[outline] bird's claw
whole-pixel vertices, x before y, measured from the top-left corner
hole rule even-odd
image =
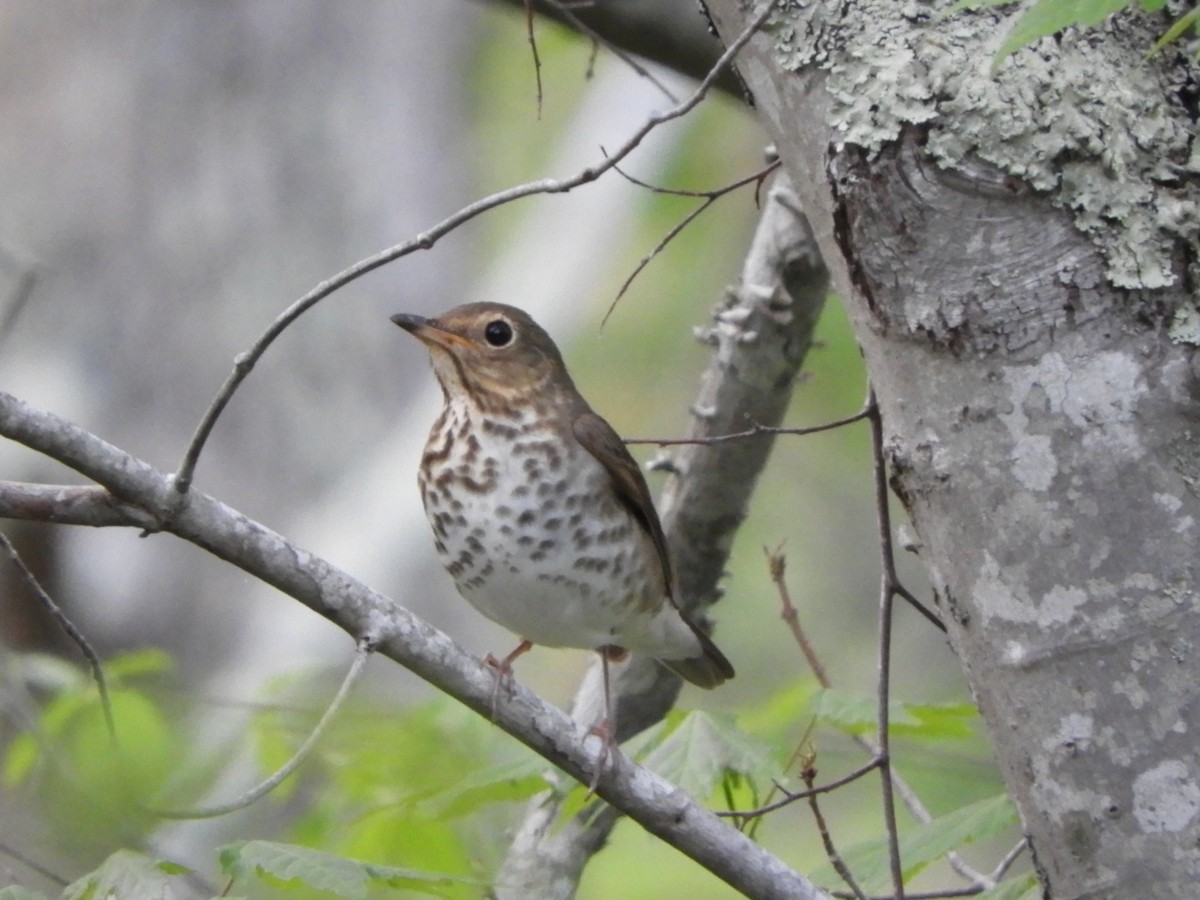
[[[601,742],[600,749],[596,757],[592,778],[589,783],[587,797],[589,798],[594,795],[604,769],[614,758],[617,748],[615,728],[611,719],[606,718],[590,728],[588,734],[599,737]]]

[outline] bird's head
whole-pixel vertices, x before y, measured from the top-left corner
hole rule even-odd
[[[549,335],[526,312],[511,306],[495,303],[472,303],[456,307],[433,319],[407,314],[393,315],[391,320],[424,343],[429,350],[434,370],[448,400],[466,400],[486,411],[512,406],[514,400],[548,391],[559,385],[571,386],[561,355]]]

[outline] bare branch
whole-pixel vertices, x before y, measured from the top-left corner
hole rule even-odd
[[[564,16],[560,3],[546,3],[539,9],[540,14],[576,28],[576,21],[585,24],[590,31],[584,34],[600,36],[612,45],[698,80],[710,71],[722,48],[721,41],[710,28],[702,7],[684,2],[647,2],[643,0],[604,0],[600,2],[573,3],[571,7],[575,21]],[[742,100],[746,94],[745,86],[732,68],[727,68],[718,78],[714,87]],[[510,6],[522,6],[526,0],[505,0]]]
[[[686,215],[669,230],[639,262],[623,282],[601,321],[602,328],[607,323],[620,301],[636,278],[659,253],[692,222],[694,221],[714,203],[715,199],[708,199]]]
[[[494,679],[487,666],[461,649],[447,636],[386,597],[280,535],[201,492],[192,490],[180,503],[170,477],[55,415],[35,410],[7,393],[0,392],[0,434],[68,465],[163,523],[163,528],[289,594],[358,639],[372,641],[379,651],[485,717],[489,716]],[[595,790],[599,796],[748,896],[823,897],[807,880],[659,776],[617,752],[606,767]],[[589,781],[595,753],[586,743],[586,730],[518,684],[510,698],[496,709],[494,723],[582,783]]]
[[[543,89],[541,75],[541,64],[534,32],[534,7],[533,0],[525,0],[526,30],[527,40],[530,46],[534,68],[536,87],[536,100],[537,118],[541,120],[543,104]]]
[[[1014,846],[1001,860],[991,874],[989,883],[983,885],[984,889],[989,889],[995,886],[1013,864],[1028,847],[1028,838],[1021,838]]]
[[[788,626],[818,682],[825,688],[830,687],[830,681],[823,665],[800,622],[798,612],[791,599],[785,578],[786,558],[779,547],[773,552],[764,548],[772,580],[778,590],[782,608],[781,617]]]
[[[794,792],[786,790],[777,784],[774,788],[785,795],[783,799],[749,810],[724,810],[715,812],[717,816],[739,819],[757,818],[782,808],[796,801],[807,798],[815,794],[828,793],[855,781],[879,767],[880,763],[879,757],[875,758],[844,776],[827,783],[816,786],[809,785],[804,791]]]
[[[277,771],[233,800],[226,803],[190,810],[171,810],[147,807],[148,811],[163,818],[192,820],[219,817],[245,808],[265,796],[281,784],[307,757],[343,705],[351,690],[358,681],[372,650],[370,640],[360,639],[356,647],[355,657],[337,692],[305,739],[293,754]]]
[[[68,880],[59,874],[41,865],[22,852],[0,841],[0,851],[36,873],[65,888],[69,884]]]
[[[830,832],[819,805],[818,792],[814,790],[815,772],[809,764],[803,768],[802,777],[808,789],[808,803],[824,847],[828,859],[835,870],[850,889],[856,900],[866,900],[866,896],[857,883],[845,862],[837,851]]]
[[[159,524],[138,507],[125,503],[104,489],[94,486],[48,485],[0,481],[0,518],[46,522],[56,524],[102,527],[117,526],[134,526],[154,531]]]
[[[88,663],[93,681],[97,686],[106,729],[114,747],[120,747],[113,717],[110,694],[99,656],[86,637],[67,616],[44,588],[26,564],[6,534],[0,531],[0,546],[4,549],[26,585],[63,631],[78,648]]]
[[[594,65],[597,49],[602,47],[614,55],[639,76],[653,84],[665,97],[670,103],[677,103],[678,99],[664,83],[634,57],[596,30],[591,27],[569,8],[558,0],[543,0],[553,12],[554,16],[560,18],[581,34],[593,41],[593,49],[588,68],[589,78]],[[528,8],[532,0],[525,0]]]
[[[787,622],[822,687],[832,687],[818,654],[799,626],[798,612],[791,600],[785,578],[785,559],[777,552],[768,556],[770,574],[779,591],[783,608],[782,618]],[[838,788],[877,768],[888,769],[884,765],[885,757],[880,745],[865,735],[854,735],[853,739],[871,758],[869,762],[848,775],[831,782],[819,789],[823,793]],[[890,772],[891,785],[915,819],[923,824],[931,823],[932,817],[921,801],[894,767]],[[784,793],[784,799],[765,803],[758,809],[717,813],[723,816],[751,818],[773,812],[809,795],[811,791],[789,792],[777,784],[774,789]],[[955,871],[972,882],[978,890],[990,889],[998,876],[987,876],[973,869],[955,851],[947,854],[947,860]],[[921,606],[900,583],[894,567],[894,551],[890,539],[880,551],[889,555],[890,563],[883,567],[883,578],[894,594],[904,597],[917,606]],[[882,445],[874,445],[877,480],[882,471],[877,467],[883,463]],[[873,396],[870,392],[860,417],[870,417],[874,411]],[[877,528],[890,528],[890,520],[879,521],[877,511]],[[800,753],[802,744],[793,756]]]
[[[887,837],[892,885],[897,900],[904,900],[904,885],[893,786],[893,772],[890,754],[890,726],[889,721],[890,701],[891,649],[893,602],[898,582],[895,569],[881,417],[872,388],[868,397],[868,419],[871,429],[877,525],[881,559],[881,575],[878,647],[877,698],[877,728],[878,756],[881,762],[881,784],[883,815]]]
[[[646,182],[631,175],[619,167],[614,167],[617,173],[632,184],[658,194],[681,197],[716,199],[751,183],[761,186],[770,175],[780,167],[781,163],[778,157],[772,153],[766,166],[752,174],[715,189],[703,190],[668,188]]]
[[[664,250],[667,245],[721,197],[749,183],[761,184],[780,164],[777,158],[760,171],[720,188],[708,191],[686,191],[661,188],[642,181],[626,173],[618,167],[613,167],[621,176],[632,183],[656,193],[705,198],[703,202],[672,227],[640,261],[623,282],[601,321],[601,327],[606,324],[630,286],[647,265]]]
[[[664,447],[669,446],[696,445],[700,446],[767,436],[786,435],[800,436],[818,433],[839,428],[866,418],[868,410],[864,409],[854,415],[815,426],[800,428],[791,428],[767,426],[756,423],[750,428],[742,431],[718,435],[677,439],[663,438],[653,438],[625,439],[625,444],[652,444]]]

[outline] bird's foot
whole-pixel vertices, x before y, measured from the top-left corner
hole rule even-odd
[[[598,737],[601,743],[595,761],[593,774],[588,787],[588,798],[595,794],[601,776],[605,768],[614,758],[618,750],[615,725],[610,718],[606,718],[590,728],[588,734]]]
[[[508,698],[513,695],[515,683],[512,662],[533,647],[532,642],[523,639],[517,647],[502,659],[497,659],[493,654],[489,653],[485,656],[484,661],[493,671],[494,680],[491,698],[491,719],[495,721],[499,696],[502,686]]]

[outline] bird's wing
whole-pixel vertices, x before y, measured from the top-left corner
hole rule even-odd
[[[575,418],[572,425],[574,435],[581,445],[601,463],[610,476],[619,497],[640,525],[651,537],[661,564],[668,597],[675,606],[673,575],[665,537],[642,472],[617,433],[603,418],[589,410]]]
[[[589,410],[575,418],[572,424],[573,432],[579,443],[601,463],[611,478],[619,497],[640,525],[651,537],[662,567],[668,601],[698,640],[702,655],[690,660],[675,660],[665,664],[687,680],[704,688],[713,688],[735,675],[733,667],[704,631],[680,610],[675,595],[675,586],[665,536],[642,472],[618,435],[607,422]]]

